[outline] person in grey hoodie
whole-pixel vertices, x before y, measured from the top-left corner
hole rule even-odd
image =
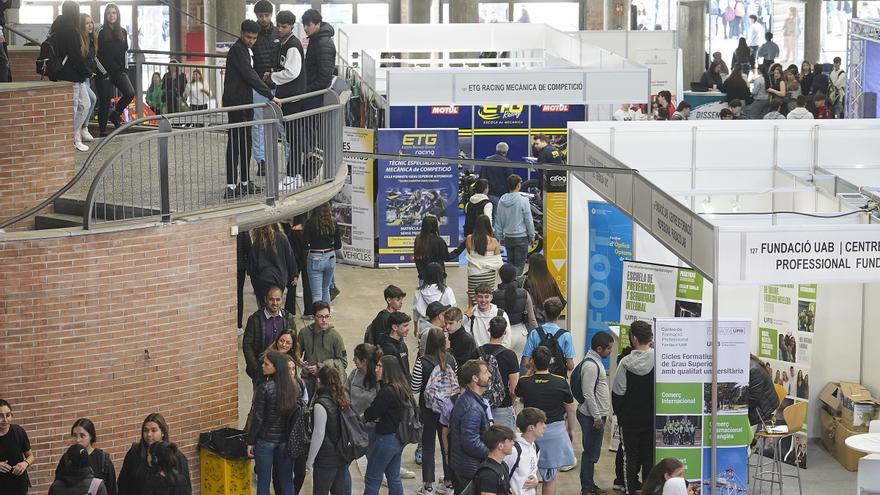
[[[637,319],[630,327],[630,342],[634,350],[620,361],[612,385],[612,407],[619,420],[625,454],[625,489],[627,495],[634,495],[639,488],[638,477],[640,470],[642,482],[646,479],[654,463],[653,449],[654,445],[654,350],[650,345],[653,339],[651,324]]]
[[[763,119],[767,120],[771,120],[786,119],[785,115],[779,112],[783,103],[783,99],[774,99],[771,103],[770,107],[771,111],[764,115]]]
[[[523,183],[520,175],[512,174],[507,178],[508,193],[504,194],[499,201],[498,210],[496,214],[495,231],[497,238],[507,249],[508,262],[515,267],[517,276],[522,275],[525,266],[529,245],[534,241],[535,235],[534,225],[529,200],[519,192]]]
[[[797,96],[796,103],[796,108],[792,109],[789,113],[787,117],[789,119],[814,119],[813,115],[810,111],[805,108],[806,102],[806,97],[802,94]]]

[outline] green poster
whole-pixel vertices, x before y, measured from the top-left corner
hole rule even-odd
[[[680,268],[678,271],[676,297],[679,299],[683,299],[697,301],[702,301],[703,295],[703,276],[693,270]]]
[[[817,284],[807,284],[805,285],[799,285],[798,288],[799,291],[798,294],[799,299],[804,300],[811,300],[815,301],[816,297]]]
[[[677,415],[698,414],[702,413],[703,386],[702,382],[698,383],[666,383],[658,381],[655,386],[656,408],[656,415],[672,414]]]
[[[777,359],[778,351],[777,330],[769,328],[760,327],[758,333],[759,337],[758,356],[762,358]]]
[[[684,465],[684,479],[700,479],[702,475],[702,466],[703,448],[659,448],[655,449],[655,457],[657,461],[669,457],[677,459]]]
[[[727,415],[718,415],[717,420],[717,442],[719,447],[737,447],[750,444],[751,434],[749,421],[747,414],[729,414]],[[707,427],[703,429],[703,441],[705,445],[711,445],[711,415],[704,415],[704,423]]]

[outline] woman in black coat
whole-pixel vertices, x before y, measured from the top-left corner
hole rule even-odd
[[[150,471],[144,489],[144,495],[191,495],[192,489],[188,475],[181,472],[182,467],[177,460],[182,456],[176,444],[170,442],[163,441],[152,444],[149,448]]]
[[[126,495],[151,495],[146,490],[147,479],[152,475],[152,470],[147,460],[149,447],[156,443],[169,440],[169,429],[167,423],[162,415],[158,413],[152,413],[147,416],[142,424],[140,440],[132,444],[125,457],[117,481],[119,493]],[[184,481],[179,482],[190,487],[191,483],[187,458],[179,450],[175,452],[177,469]]]
[[[248,255],[247,271],[250,276],[252,285],[259,307],[263,307],[265,303],[265,297],[270,287],[277,287],[283,290],[290,286],[297,278],[298,270],[296,259],[287,237],[282,231],[278,224],[270,224],[257,228],[252,231],[253,242]]]
[[[106,136],[108,119],[117,127],[122,126],[121,115],[135,96],[131,81],[128,76],[127,63],[126,59],[128,50],[127,33],[125,29],[121,27],[121,17],[119,9],[115,4],[110,3],[106,5],[102,27],[98,35],[98,44],[97,57],[106,72],[98,81],[98,107],[99,129],[101,136]],[[112,112],[109,110],[114,86],[121,95]]]
[[[86,493],[93,495],[107,495],[107,490],[103,481],[95,477],[89,465],[89,455],[85,448],[77,444],[70,446],[60,461],[56,477],[48,492],[49,495],[82,495]]]
[[[92,421],[86,418],[81,418],[76,420],[71,428],[71,435],[77,445],[85,449],[88,455],[88,463],[94,477],[103,480],[107,495],[117,495],[116,475],[115,468],[109,455],[101,449],[94,447],[97,439],[95,426]],[[64,457],[59,462],[55,472],[56,480],[63,476],[64,464]]]
[[[752,97],[751,92],[746,81],[743,79],[741,69],[739,66],[735,66],[733,71],[720,87],[722,91],[726,94],[726,101],[730,102],[734,100],[739,100],[744,104],[750,104]]]

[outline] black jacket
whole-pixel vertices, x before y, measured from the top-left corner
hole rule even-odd
[[[380,389],[372,403],[364,412],[364,420],[367,422],[378,421],[375,430],[377,434],[384,435],[396,433],[399,425],[403,418],[404,407],[404,403],[390,387],[383,385]]]
[[[251,49],[253,53],[253,67],[258,76],[262,77],[264,73],[272,70],[277,56],[277,45],[276,40],[278,39],[277,30],[271,22],[265,29],[261,25],[256,42]]]
[[[497,167],[481,166],[479,173],[480,178],[485,179],[489,182],[489,190],[488,195],[500,197],[508,192],[506,181],[509,176],[513,173],[512,168],[508,167]],[[510,161],[506,156],[495,154],[486,158],[486,160],[499,161]]]
[[[247,271],[256,287],[274,285],[284,290],[298,273],[298,269],[292,249],[286,235],[282,232],[275,232],[275,249],[263,246],[258,242],[253,242],[248,255]]]
[[[59,16],[54,22],[51,29],[56,38],[56,47],[58,51],[57,55],[66,60],[61,68],[56,75],[54,80],[59,81],[66,81],[76,83],[83,83],[91,74],[86,63],[86,57],[83,56],[80,49],[81,42],[79,30],[64,21],[64,16]]]
[[[479,355],[475,341],[472,335],[463,327],[454,333],[449,334],[450,348],[450,352],[455,359],[458,369],[469,360],[478,358]]]
[[[396,357],[409,382],[411,375],[409,361],[408,348],[403,339],[398,340],[393,338],[388,334],[383,334],[379,339],[378,345],[382,349],[383,355],[387,356],[390,355]]]
[[[749,104],[752,97],[751,92],[748,86],[748,83],[741,79],[734,81],[729,78],[719,87],[726,95],[726,101],[729,102],[735,100],[740,100],[744,105]]]
[[[95,448],[89,456],[89,464],[92,473],[95,477],[103,480],[107,495],[117,495],[116,476],[115,468],[110,455],[102,450]],[[62,459],[59,460],[55,473],[56,481],[62,477]]]
[[[335,32],[332,26],[326,22],[322,22],[318,31],[308,37],[309,42],[304,65],[307,77],[306,93],[317,91],[329,88],[331,84],[336,62],[336,48],[333,41]]]
[[[498,308],[502,309],[507,313],[510,324],[514,325],[526,322],[528,319],[527,313],[528,297],[528,292],[524,289],[520,288],[516,288],[516,297],[514,301],[506,301],[507,284],[500,284],[497,290],[494,291],[492,301]]]
[[[549,144],[538,152],[536,157],[538,163],[560,164],[564,163],[564,158],[563,154],[559,151],[557,147],[551,144]]]
[[[278,410],[278,400],[276,386],[274,380],[267,380],[259,385],[256,389],[253,400],[251,412],[251,424],[247,438],[247,445],[254,445],[257,439],[275,443],[287,441],[289,432],[288,417],[282,416]]]
[[[300,73],[294,80],[277,86],[276,95],[279,98],[285,98],[306,93],[307,80],[307,76],[304,64],[304,50],[300,41],[295,35],[291,34],[283,43],[278,43],[275,62],[275,71],[282,71],[290,50],[296,50],[302,62]],[[298,111],[299,105],[285,104],[289,107],[283,110],[285,114],[292,113]]]
[[[751,425],[760,425],[762,417],[765,420],[771,417],[779,406],[778,399],[771,377],[764,367],[760,363],[750,358],[749,377],[748,410],[748,417]]]
[[[146,490],[146,485],[152,471],[147,462],[147,446],[142,442],[134,442],[126,454],[117,482],[119,493],[123,495],[153,495]],[[178,470],[185,479],[181,483],[187,486],[191,486],[191,481],[187,457],[179,451],[177,460]]]
[[[98,34],[98,44],[97,57],[109,74],[117,74],[126,71],[126,56],[128,49],[126,30],[122,29],[123,35],[122,40],[115,37],[110,29],[101,29]]]
[[[326,391],[321,390],[316,394],[315,403],[321,405],[325,410],[327,414],[327,421],[323,441],[314,461],[314,465],[318,467],[334,468],[343,465],[342,461],[339,456],[336,449],[336,445],[339,441],[340,429],[339,407]]]
[[[449,260],[450,255],[447,243],[439,236],[433,236],[428,257],[420,259],[414,259],[419,279],[424,280],[426,268],[429,263],[435,262],[444,267],[444,273],[445,271],[445,262]]]
[[[191,495],[192,491],[192,487],[183,476],[177,475],[173,480],[169,477],[161,475],[157,472],[152,472],[147,478],[144,489],[144,495]]]
[[[222,102],[224,106],[233,106],[253,103],[253,90],[268,98],[272,98],[272,94],[268,87],[259,77],[251,64],[251,57],[248,49],[239,38],[232,46],[227,55],[226,69],[224,79],[224,87]]]
[[[47,495],[87,495],[92,482],[95,477],[89,468],[85,468],[74,474],[60,475],[56,473],[56,477],[49,490]],[[103,481],[102,481],[96,493],[88,495],[109,495]]]

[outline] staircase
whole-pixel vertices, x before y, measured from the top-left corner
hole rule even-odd
[[[76,198],[61,196],[53,202],[54,212],[37,214],[34,219],[34,230],[40,230],[62,228],[81,227],[83,223],[83,215],[86,204],[85,200]],[[104,221],[127,219],[161,215],[160,209],[147,209],[125,205],[95,203],[95,215],[99,222]]]

